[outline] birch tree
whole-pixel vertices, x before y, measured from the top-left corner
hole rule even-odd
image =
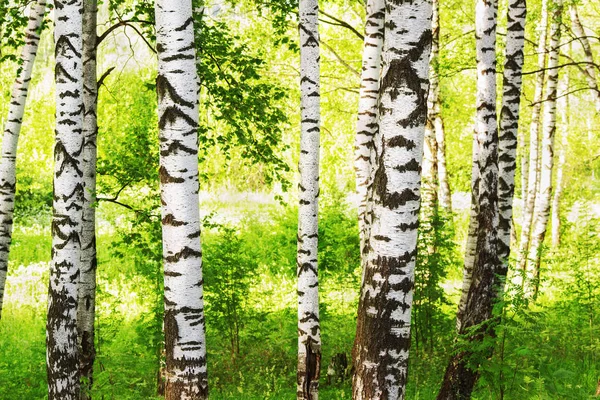
[[[420,194],[421,168],[425,126],[427,115],[428,69],[431,44],[431,3],[426,0],[408,2],[392,0],[386,3],[382,70],[379,100],[379,130],[374,139],[375,154],[372,179],[368,191],[368,200],[372,209],[372,223],[369,235],[358,310],[357,330],[353,353],[354,371],[353,382],[353,399],[404,399],[410,342],[410,314],[412,302]]]
[[[491,318],[493,305],[498,293],[499,280],[497,276],[501,266],[497,252],[498,202],[498,166],[497,162],[498,140],[498,131],[496,113],[496,38],[497,4],[495,0],[478,0],[476,4],[477,97],[476,104],[477,111],[475,127],[476,141],[473,161],[476,165],[477,172],[473,177],[473,187],[477,188],[476,204],[477,208],[477,233],[476,248],[470,285],[463,312],[459,317],[459,334],[464,335],[468,329],[478,326]],[[471,352],[461,351],[452,357],[447,367],[437,400],[454,399],[468,399],[478,378],[478,374],[474,368],[469,368]],[[477,328],[475,333],[469,333],[468,341],[481,341],[486,333],[482,328]]]
[[[55,7],[55,44],[56,66],[55,70],[56,86],[56,133],[54,153],[54,190],[52,232],[52,257],[48,295],[48,310],[46,331],[48,388],[48,396],[50,400],[78,400],[80,391],[79,376],[79,362],[77,322],[78,288],[82,254],[81,237],[84,197],[83,158],[84,139],[83,134],[83,106],[82,23],[83,5],[82,0],[75,0],[67,2],[56,2]]]
[[[384,0],[368,0],[366,8],[366,22],[364,39],[361,84],[359,96],[357,129],[355,145],[355,157],[356,185],[359,198],[358,216],[361,246],[361,252],[363,251],[370,223],[366,210],[367,202],[367,190],[372,173],[373,139],[378,130],[377,111],[377,103],[379,91],[379,77],[381,69],[381,54],[384,37],[384,26],[385,4]]]
[[[538,292],[540,275],[541,247],[545,237],[549,218],[552,190],[552,175],[554,160],[554,138],[556,130],[556,101],[559,70],[558,66],[559,56],[560,28],[562,8],[562,4],[559,0],[553,2],[552,20],[550,30],[550,49],[549,53],[547,86],[544,111],[542,146],[540,168],[540,186],[536,197],[535,212],[535,223],[533,228],[529,253],[527,270],[533,274],[533,296],[536,297]]]
[[[160,151],[160,176],[164,275],[164,322],[166,365],[166,379],[165,398],[169,400],[182,399],[206,399],[208,395],[202,268],[202,257],[200,239],[198,160],[199,83],[196,68],[196,58],[191,0],[158,0],[155,4],[158,69],[157,83]]]
[[[525,25],[526,19],[526,0],[511,0],[508,5],[507,16],[507,29],[503,84],[502,106],[500,114],[498,158],[499,179],[498,186],[499,217],[498,238],[498,254],[504,265],[501,275],[505,277],[508,267],[508,258],[510,254],[510,246],[512,226],[513,202],[515,183],[516,157],[518,129],[519,125],[519,114],[524,56]]]
[[[12,89],[7,121],[4,127],[4,133],[2,141],[2,151],[0,161],[0,319],[2,313],[5,284],[8,270],[8,261],[12,235],[14,204],[16,185],[16,160],[18,141],[24,114],[29,84],[40,38],[40,28],[45,12],[46,0],[40,0],[31,5],[31,13],[25,33],[25,44],[22,50],[21,57],[22,63]]]
[[[566,158],[566,153],[568,146],[568,131],[570,123],[569,113],[570,109],[568,90],[570,81],[568,72],[565,72],[562,87],[562,103],[559,108],[561,112],[561,135],[562,139],[558,157],[555,187],[551,210],[552,210],[551,227],[552,225],[551,238],[552,247],[557,248],[560,244],[561,239],[560,234],[561,227],[560,210],[563,189],[564,169]]]
[[[590,89],[592,89],[592,95],[594,99],[595,108],[597,113],[600,113],[600,91],[598,88],[597,73],[592,50],[587,36],[579,18],[576,4],[574,3],[569,6],[572,29],[582,47],[584,54],[584,59],[587,63],[584,70],[585,71],[584,75]]]
[[[301,0],[299,4],[300,65],[301,113],[301,128],[299,170],[300,175],[299,190],[299,208],[297,244],[298,340],[297,399],[314,400],[318,399],[318,388],[320,372],[321,352],[318,288],[318,262],[317,258],[318,236],[319,157],[320,119],[320,76],[319,59],[318,4],[317,0]]]
[[[527,196],[523,198],[523,208],[519,249],[517,264],[517,271],[522,271],[526,268],[527,254],[529,246],[531,227],[533,220],[535,200],[539,177],[539,144],[540,118],[544,88],[546,56],[548,17],[548,0],[542,0],[542,6],[541,17],[539,28],[538,56],[537,65],[539,71],[536,75],[530,131],[529,146],[528,176],[527,181]]]
[[[96,270],[97,261],[96,252],[95,217],[96,166],[97,108],[96,54],[97,28],[97,0],[85,0],[84,4],[83,23],[83,66],[84,70],[83,95],[83,104],[84,108],[83,127],[84,142],[83,153],[83,172],[85,188],[81,239],[82,247],[81,267],[78,299],[78,322],[81,378],[86,385],[82,391],[82,398],[89,398],[88,392],[92,389],[93,377],[93,366],[95,358],[94,330],[95,312]]]
[[[435,148],[433,149],[435,158],[437,187],[438,187],[437,194],[441,208],[447,212],[452,212],[451,199],[451,193],[449,183],[446,160],[445,129],[441,113],[441,106],[439,76],[439,41],[440,29],[439,6],[439,0],[432,0],[432,43],[430,61],[430,83],[428,107],[428,120],[431,125],[434,132]]]

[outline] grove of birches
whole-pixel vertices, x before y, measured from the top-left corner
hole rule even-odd
[[[328,399],[383,400],[600,399],[600,0],[189,0],[0,0],[0,360],[0,400],[170,399]]]

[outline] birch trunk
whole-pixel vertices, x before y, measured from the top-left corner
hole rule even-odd
[[[539,177],[539,144],[540,116],[542,104],[545,73],[548,17],[548,0],[542,0],[542,11],[539,29],[540,30],[538,48],[538,67],[539,71],[536,75],[536,84],[533,102],[531,126],[530,127],[529,160],[527,195],[523,200],[523,210],[519,251],[516,269],[524,274],[525,270],[530,239],[530,235],[533,218],[535,201]]]
[[[533,228],[529,253],[529,258],[527,270],[533,272],[533,298],[537,297],[539,287],[541,252],[548,224],[552,191],[552,174],[554,159],[554,138],[556,130],[556,100],[559,68],[557,68],[559,59],[560,29],[562,6],[561,1],[555,1],[550,31],[550,48],[548,64],[547,92],[545,102],[543,124],[543,130],[540,179],[540,187],[536,198],[535,211],[535,224]]]
[[[464,335],[469,328],[479,325],[492,317],[492,309],[498,293],[498,286],[503,281],[496,276],[500,272],[502,264],[499,259],[497,249],[497,230],[499,218],[498,205],[498,132],[496,114],[496,35],[497,1],[478,0],[476,7],[476,40],[478,77],[477,82],[477,109],[475,129],[477,140],[476,160],[478,173],[474,175],[473,187],[478,187],[476,202],[477,208],[477,236],[475,258],[473,265],[472,280],[467,296],[463,313],[460,315],[459,334]],[[453,356],[448,365],[437,399],[468,399],[479,376],[477,370],[469,368],[470,352],[462,351]],[[468,341],[481,342],[487,333],[484,329],[479,329],[468,337]]]
[[[301,111],[301,129],[299,170],[300,174],[299,191],[299,209],[297,255],[298,301],[298,355],[297,378],[297,398],[304,400],[318,400],[321,354],[321,346],[318,291],[318,216],[319,170],[320,106],[320,82],[318,16],[318,0],[301,0],[299,4],[300,59]]]
[[[90,399],[89,393],[93,384],[93,366],[95,358],[94,332],[95,310],[96,270],[97,262],[96,251],[95,218],[96,165],[97,113],[96,51],[97,33],[97,0],[84,0],[83,27],[83,61],[84,75],[83,100],[84,108],[83,131],[84,137],[83,160],[83,171],[85,187],[84,196],[83,221],[81,240],[82,246],[81,271],[79,284],[78,321],[80,362],[80,370],[82,381],[85,385],[82,389],[81,399]]]
[[[373,139],[378,130],[377,113],[377,103],[379,91],[379,79],[381,68],[381,53],[383,44],[385,4],[384,0],[368,0],[366,8],[366,20],[364,40],[360,94],[358,108],[357,133],[355,143],[355,157],[356,185],[359,198],[358,216],[361,248],[361,255],[364,250],[370,219],[366,212],[367,190],[372,173]]]
[[[451,199],[451,194],[448,177],[446,162],[445,135],[445,130],[443,120],[441,114],[441,107],[439,77],[439,36],[440,32],[439,11],[439,0],[432,0],[432,42],[430,62],[430,84],[428,104],[428,120],[431,124],[434,132],[435,150],[434,154],[437,175],[435,179],[437,182],[437,192],[439,203],[442,209],[448,213],[452,212]]]
[[[165,305],[164,322],[166,362],[166,376],[165,399],[208,399],[204,306],[203,299],[202,259],[200,238],[198,162],[198,149],[199,87],[196,69],[196,57],[191,0],[158,0],[155,5],[158,60],[158,72],[157,81],[160,149],[160,175],[164,274],[164,301]]]
[[[551,233],[552,237],[552,247],[556,249],[560,244],[560,232],[561,228],[560,209],[560,203],[562,198],[563,184],[563,172],[566,159],[566,152],[568,145],[568,131],[570,123],[569,118],[569,96],[567,94],[570,82],[568,71],[564,73],[562,104],[560,108],[561,112],[561,136],[562,134],[561,146],[559,152],[555,185],[555,190],[552,205],[552,229]]]
[[[4,135],[2,141],[2,150],[0,162],[0,319],[2,313],[5,284],[8,270],[8,260],[12,237],[14,201],[16,186],[16,160],[18,141],[25,107],[29,84],[40,37],[39,32],[42,20],[45,13],[46,1],[40,0],[32,5],[29,20],[25,34],[25,43],[21,55],[22,64],[13,86],[7,121],[4,127]]]
[[[431,215],[437,206],[439,185],[438,174],[438,144],[436,138],[436,119],[440,118],[439,95],[438,62],[439,54],[439,2],[436,0],[432,0],[432,41],[429,65],[429,80],[430,84],[427,101],[427,119],[425,127],[424,146],[424,150],[422,168],[422,188],[421,215],[425,216],[420,221],[428,221],[432,219],[426,216]]]
[[[49,400],[79,400],[80,389],[79,378],[79,360],[77,322],[78,285],[81,268],[82,246],[81,236],[84,199],[83,155],[84,142],[83,131],[83,103],[82,24],[83,4],[82,0],[76,0],[70,2],[56,3],[55,13],[56,95],[56,140],[54,152],[54,189],[52,235],[52,258],[48,296],[47,339],[47,365]]]
[[[379,130],[374,139],[375,148],[374,173],[368,195],[373,211],[373,221],[366,246],[368,250],[358,309],[357,331],[353,352],[354,371],[353,382],[353,399],[404,399],[410,342],[410,315],[412,303],[420,195],[420,185],[425,123],[427,118],[428,71],[431,41],[432,4],[426,0],[405,1],[391,0],[386,3],[385,24],[385,36],[379,106]]]
[[[598,89],[598,85],[596,67],[594,64],[594,59],[591,47],[587,36],[580,21],[576,5],[572,4],[569,8],[570,12],[572,28],[580,43],[584,52],[584,60],[588,63],[585,67],[586,74],[584,74],[589,87],[591,88],[597,113],[600,113],[600,90]]]
[[[461,291],[461,295],[458,306],[456,324],[457,332],[461,332],[461,327],[465,310],[470,287],[471,287],[473,269],[476,258],[477,252],[478,221],[477,217],[479,213],[479,166],[478,162],[479,156],[479,148],[477,140],[477,132],[475,131],[473,135],[471,187],[471,199],[469,221],[465,251],[463,269],[463,277]]]
[[[503,263],[501,274],[505,278],[508,268],[508,260],[510,253],[513,206],[515,183],[517,139],[519,123],[519,114],[522,80],[522,71],[524,59],[524,47],[526,15],[526,0],[511,0],[508,5],[507,16],[507,31],[504,70],[502,105],[500,116],[499,132],[498,165],[499,172],[498,191],[499,222],[498,233],[498,254]]]

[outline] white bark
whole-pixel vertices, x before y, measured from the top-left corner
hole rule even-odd
[[[529,246],[531,226],[533,221],[535,200],[539,178],[539,144],[540,116],[542,104],[545,72],[548,17],[548,0],[542,0],[542,12],[539,27],[538,60],[537,66],[539,71],[536,75],[536,84],[533,102],[532,117],[530,129],[529,156],[528,166],[529,168],[528,177],[527,196],[523,198],[523,211],[521,227],[522,227],[517,266],[517,271],[524,271],[526,266],[527,254]]]
[[[78,286],[82,255],[81,246],[82,214],[84,196],[83,155],[84,140],[83,133],[83,107],[82,22],[83,0],[76,0],[70,2],[56,3],[55,14],[56,86],[56,133],[54,179],[54,191],[52,231],[52,259],[49,285],[47,331],[47,364],[49,399],[72,400],[79,399],[79,365],[77,321]]]
[[[86,380],[86,386],[82,391],[82,399],[90,398],[88,393],[92,386],[93,380],[93,365],[95,357],[94,336],[95,308],[96,273],[97,260],[96,252],[95,217],[96,166],[97,112],[96,49],[97,33],[97,0],[84,0],[83,27],[83,52],[84,86],[83,95],[84,111],[83,130],[84,138],[83,161],[83,172],[85,184],[82,233],[81,238],[82,247],[81,269],[79,285],[78,320],[80,363],[81,378]]]
[[[299,170],[300,174],[299,193],[297,264],[298,292],[298,348],[297,399],[318,400],[318,390],[321,354],[318,288],[318,212],[319,176],[320,103],[319,35],[318,30],[318,2],[314,0],[301,0],[299,6],[301,108],[301,129]]]
[[[507,30],[504,71],[502,105],[500,120],[498,158],[499,177],[498,188],[499,213],[498,244],[499,257],[503,262],[504,267],[501,275],[505,276],[508,268],[508,258],[510,254],[514,190],[515,186],[516,155],[519,120],[519,114],[522,80],[522,70],[524,59],[524,47],[526,15],[526,0],[511,0],[508,5],[507,20]]]
[[[19,73],[13,85],[7,120],[4,127],[4,135],[2,141],[2,150],[0,162],[0,319],[2,314],[4,290],[8,269],[8,261],[12,235],[14,204],[16,184],[16,171],[15,166],[18,140],[24,113],[29,84],[40,37],[39,30],[45,12],[46,0],[40,0],[32,5],[28,24],[25,33],[25,43],[21,55],[22,64],[19,69]]]
[[[430,1],[422,0],[409,2],[390,0],[386,5],[382,76],[380,85],[379,130],[374,139],[376,156],[373,168],[374,173],[367,200],[372,203],[373,220],[367,244],[368,252],[360,295],[356,337],[353,353],[355,372],[353,379],[353,399],[404,399],[410,342],[410,313],[412,302],[420,194],[421,169],[423,152],[424,132],[427,114],[428,71],[431,42],[431,27],[432,9]]]
[[[361,84],[359,99],[357,129],[355,145],[355,156],[356,186],[359,197],[358,218],[361,243],[360,247],[362,255],[370,223],[370,216],[366,213],[367,191],[372,173],[372,165],[374,156],[373,147],[373,139],[378,130],[377,111],[377,105],[379,90],[379,83],[381,68],[381,54],[384,36],[384,24],[385,4],[384,0],[368,0],[366,8],[366,20],[363,53]]]
[[[461,295],[458,306],[456,324],[457,332],[460,332],[467,301],[469,290],[471,286],[473,269],[476,260],[477,252],[477,246],[478,224],[477,216],[479,213],[478,201],[479,195],[479,166],[477,161],[479,157],[478,153],[479,149],[477,141],[477,133],[475,130],[473,134],[472,159],[471,192],[471,199],[468,229],[464,256],[463,271],[463,276],[461,290]]]
[[[433,140],[435,141],[434,152],[435,167],[437,174],[437,192],[439,203],[442,209],[449,213],[452,211],[451,200],[451,194],[446,162],[445,130],[441,112],[441,106],[439,76],[439,36],[440,32],[439,11],[439,0],[432,0],[432,44],[430,62],[430,85],[428,103],[428,120],[432,127],[434,134]]]
[[[158,75],[157,80],[160,150],[160,175],[163,245],[165,314],[164,319],[166,366],[166,399],[204,399],[208,397],[204,308],[203,301],[202,258],[200,239],[198,160],[198,145],[199,87],[196,69],[196,58],[191,0],[158,0],[155,5],[158,59]]]
[[[532,273],[533,283],[533,295],[536,296],[539,287],[541,252],[548,224],[552,191],[552,175],[554,160],[554,139],[556,128],[556,102],[559,68],[557,68],[559,60],[560,24],[560,19],[562,8],[560,1],[555,1],[552,21],[550,29],[550,49],[549,53],[547,87],[544,111],[542,147],[540,169],[540,185],[535,204],[535,223],[533,228],[529,251],[527,272]]]
[[[560,233],[561,227],[560,210],[563,188],[563,181],[564,167],[566,160],[566,153],[568,146],[568,132],[570,123],[569,114],[569,95],[567,94],[569,86],[569,73],[565,72],[563,81],[562,96],[562,103],[559,108],[561,111],[561,122],[560,126],[562,139],[558,157],[554,196],[552,204],[552,247],[557,248],[560,244]]]

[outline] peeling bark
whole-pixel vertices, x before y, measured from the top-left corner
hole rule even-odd
[[[54,170],[53,214],[52,227],[52,259],[50,271],[48,295],[48,313],[46,330],[48,390],[49,400],[78,400],[80,395],[80,385],[77,318],[79,277],[81,272],[82,242],[81,238],[84,200],[83,152],[84,146],[83,123],[83,101],[82,24],[83,4],[82,0],[55,3],[56,105],[56,131],[54,154],[55,165]]]
[[[410,344],[410,316],[413,293],[420,192],[421,169],[425,126],[427,115],[428,71],[431,43],[431,2],[424,0],[408,2],[391,0],[386,3],[385,24],[385,36],[379,100],[379,132],[374,136],[375,154],[372,179],[368,189],[369,212],[372,223],[363,255],[366,259],[359,303],[356,337],[353,352],[354,373],[353,380],[353,399],[404,399],[408,368],[408,355]]]
[[[157,0],[155,5],[158,61],[157,89],[158,99],[160,153],[160,174],[164,277],[164,301],[165,305],[164,322],[166,363],[165,400],[208,399],[205,328],[199,207],[198,152],[199,85],[196,69],[196,57],[191,0]]]

